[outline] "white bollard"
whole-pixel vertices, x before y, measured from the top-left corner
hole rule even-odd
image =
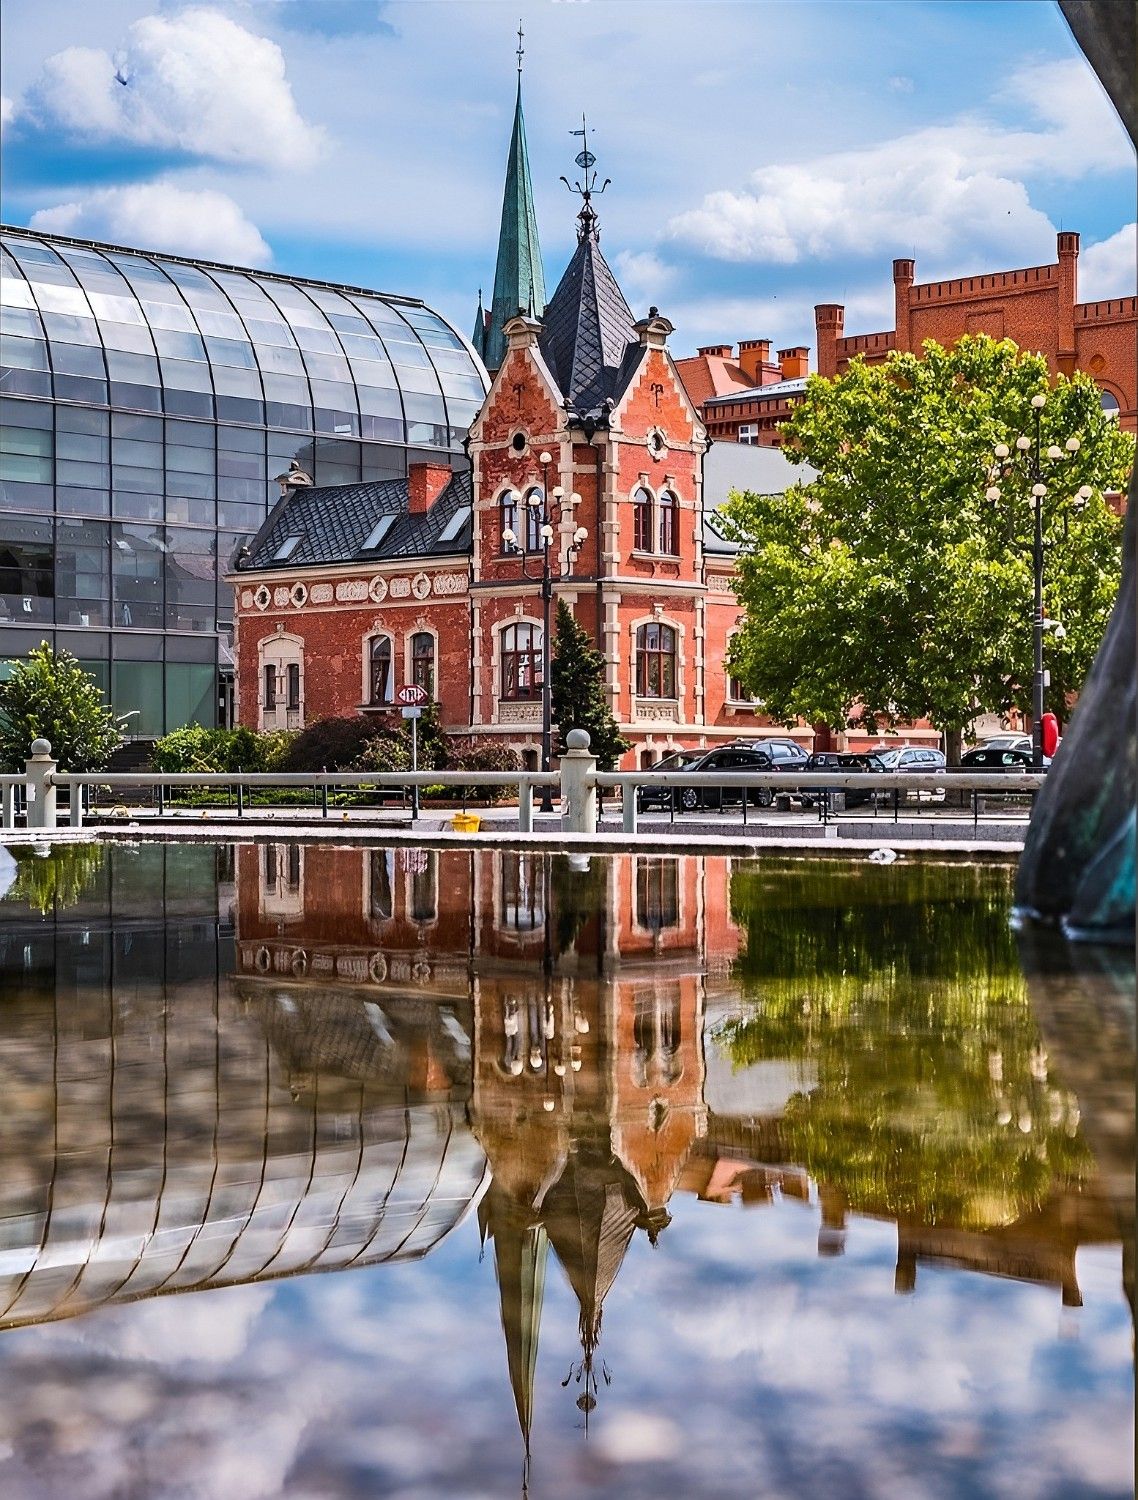
[[[50,742],[45,739],[36,738],[31,745],[32,755],[25,763],[28,786],[28,807],[27,824],[29,828],[55,829],[57,825],[56,818],[56,789],[50,778],[58,768],[58,763],[52,758]]]
[[[567,806],[567,812],[562,821],[563,831],[578,833],[595,834],[597,822],[597,792],[594,778],[597,766],[596,758],[589,752],[590,738],[586,730],[572,729],[566,736],[567,748],[560,761],[561,790]]]
[[[622,818],[623,832],[627,834],[635,834],[637,830],[637,788],[626,784],[622,790]]]
[[[0,828],[11,829],[15,827],[16,789],[14,784],[5,783],[0,790]]]
[[[518,827],[521,833],[531,833],[533,829],[533,787],[531,783],[526,782],[519,784],[519,804]]]

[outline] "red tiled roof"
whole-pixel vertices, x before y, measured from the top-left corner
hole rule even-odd
[[[738,364],[718,356],[697,355],[676,361],[676,368],[691,401],[698,407],[711,398],[730,394],[736,391],[750,388],[753,384]]]

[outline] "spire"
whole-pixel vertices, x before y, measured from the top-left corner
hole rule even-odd
[[[485,361],[486,323],[486,314],[483,304],[481,287],[479,286],[475,325],[472,334],[472,343],[476,353]]]
[[[519,24],[518,81],[514,120],[507,166],[492,302],[480,352],[488,368],[496,370],[505,358],[506,342],[502,331],[506,321],[520,312],[539,318],[545,308],[546,294],[529,164],[521,96],[521,81],[524,34]]]

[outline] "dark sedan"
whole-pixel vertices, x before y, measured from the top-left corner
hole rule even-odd
[[[719,773],[734,774],[799,768],[779,762],[758,741],[754,747],[746,744],[734,744],[699,753],[690,757],[668,757],[653,767],[653,771],[681,771],[706,781]],[[642,787],[638,789],[638,806],[642,811],[652,806],[668,808],[673,803],[678,810],[693,811],[702,807],[716,808],[741,804],[744,789],[694,783],[676,787]],[[766,808],[773,800],[773,792],[767,788],[746,789],[747,802]],[[679,764],[669,764],[674,758]]]
[[[962,755],[960,763],[962,768],[977,770],[1032,770],[1032,756],[1029,750],[1017,748],[1002,748],[986,745],[969,750]],[[1049,762],[1045,761],[1044,770]]]
[[[879,755],[869,752],[850,752],[822,751],[810,755],[806,769],[830,773],[851,772],[885,772],[888,768]],[[853,807],[872,801],[875,795],[872,790],[846,789],[846,808]],[[803,790],[799,795],[804,807],[811,807],[820,802],[823,793],[821,788]]]

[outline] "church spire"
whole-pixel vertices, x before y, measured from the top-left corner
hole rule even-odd
[[[546,294],[528,156],[521,93],[521,82],[524,34],[519,23],[517,52],[518,80],[514,119],[506,175],[492,300],[481,341],[475,344],[487,367],[493,371],[500,367],[505,357],[506,345],[503,329],[505,323],[520,312],[540,319],[545,308]]]

